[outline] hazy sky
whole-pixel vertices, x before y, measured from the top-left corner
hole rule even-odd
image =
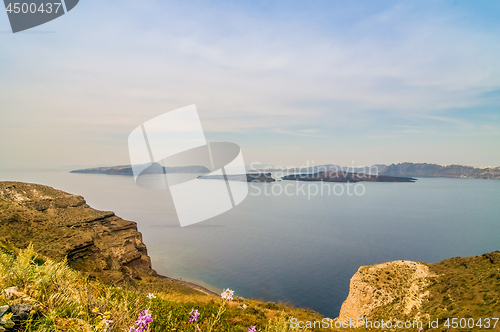
[[[127,141],[128,134],[142,122],[168,111],[195,103],[208,139],[233,142],[241,145],[246,163],[257,162],[284,166],[329,163],[355,165],[409,161],[500,166],[500,1],[338,1],[125,1],[81,0],[79,5],[61,18],[22,33],[12,34],[6,13],[0,14],[0,168],[51,167],[70,165],[129,164]]]

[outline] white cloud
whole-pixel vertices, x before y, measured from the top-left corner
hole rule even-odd
[[[482,106],[493,101],[479,98],[482,93],[500,88],[500,35],[497,29],[485,30],[464,22],[463,12],[435,9],[424,10],[415,3],[402,3],[343,22],[333,11],[330,25],[301,17],[277,17],[225,7],[195,9],[195,5],[170,3],[125,1],[113,14],[108,5],[90,1],[63,20],[54,23],[57,33],[48,35],[2,36],[0,95],[2,110],[1,135],[16,135],[15,128],[21,128],[37,135],[52,136],[64,135],[66,141],[83,144],[90,138],[116,143],[140,123],[164,112],[195,103],[200,113],[205,130],[213,132],[244,132],[265,127],[270,132],[299,136],[321,137],[325,127],[368,127],[379,122],[376,112],[383,112],[389,123],[396,118],[426,118],[451,122],[464,130],[468,130],[464,122],[441,115],[439,111],[455,108]],[[101,6],[103,13],[95,14],[94,5]]]

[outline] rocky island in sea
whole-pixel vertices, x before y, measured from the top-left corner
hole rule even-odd
[[[249,173],[245,174],[241,174],[219,175],[205,175],[197,177],[200,179],[205,179],[228,180],[232,181],[253,182],[274,182],[275,180],[271,175],[271,173]]]
[[[362,181],[373,182],[415,182],[416,179],[408,177],[397,177],[391,176],[379,175],[360,173],[347,173],[339,171],[325,171],[317,173],[309,174],[295,174],[289,175],[282,177],[282,180],[314,181],[333,182],[358,182]]]
[[[462,165],[444,165],[425,163],[404,162],[390,165],[379,164],[363,167],[346,167],[330,164],[311,167],[291,168],[277,168],[271,167],[251,169],[249,174],[276,172],[281,172],[288,175],[282,180],[291,180],[316,181],[311,174],[326,172],[338,172],[343,173],[338,176],[334,176],[334,174],[319,175],[315,177],[324,177],[323,181],[336,182],[352,182],[361,181],[384,182],[412,182],[408,178],[425,177],[467,178],[484,179],[500,179],[500,167],[496,166],[481,167]],[[164,167],[157,163],[153,163],[143,174],[198,173],[211,173],[207,167],[199,165],[171,167]],[[132,167],[129,165],[103,167],[80,169],[71,171],[70,173],[83,173],[133,176]],[[376,180],[373,176],[365,176],[364,174],[378,175]],[[273,182],[271,181],[265,181],[263,177],[259,182]],[[401,181],[397,178],[406,178]],[[354,173],[359,175],[346,175]],[[350,180],[344,180],[347,176]],[[217,177],[209,177],[214,179]]]
[[[152,165],[142,172],[142,174],[160,174],[183,173],[208,173],[211,171],[204,166],[198,165],[187,166],[169,167],[164,167],[157,163],[153,163]],[[120,166],[101,167],[73,170],[69,173],[79,173],[100,174],[117,175],[121,175],[132,176],[133,174],[132,165],[122,165]]]

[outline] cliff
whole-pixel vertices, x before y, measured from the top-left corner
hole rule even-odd
[[[351,319],[364,318],[376,319],[380,316],[385,319],[392,319],[399,318],[393,316],[406,316],[417,309],[417,314],[414,316],[419,316],[419,310],[422,306],[422,302],[430,294],[426,289],[430,283],[429,278],[434,275],[430,271],[428,266],[421,263],[409,261],[396,261],[370,266],[364,266],[360,267],[355,275],[351,278],[349,295],[342,306],[338,319],[342,321]]]
[[[342,321],[361,318],[373,320],[422,320],[426,329],[425,323],[438,319],[441,328],[448,318],[491,318],[500,316],[500,250],[480,256],[451,258],[434,264],[406,261],[397,261],[368,266],[362,266],[351,279],[349,295],[342,306],[338,319]]]
[[[46,186],[34,184],[14,182],[0,182],[0,239],[19,248],[25,248],[31,242],[36,250],[43,255],[60,261],[67,257],[69,265],[107,282],[117,282],[138,277],[143,274],[153,276],[157,273],[152,269],[150,259],[135,222],[125,220],[108,211],[98,211],[88,206],[83,197],[69,194]]]
[[[391,165],[379,168],[379,174],[389,176],[429,177],[465,178],[486,179],[500,179],[500,167],[477,167],[461,165],[447,165],[445,166],[436,164],[420,163],[414,163],[404,162],[406,163],[391,164]]]
[[[43,185],[15,182],[0,182],[0,322],[0,332],[6,327],[8,331],[128,331],[136,325],[138,315],[146,308],[153,316],[148,331],[185,331],[193,309],[199,310],[202,315],[195,326],[200,331],[244,331],[251,325],[260,326],[267,331],[290,331],[287,327],[289,317],[295,317],[301,320],[318,320],[324,317],[310,310],[289,307],[285,304],[244,299],[235,295],[233,301],[224,301],[217,295],[198,287],[164,277],[158,277],[152,268],[145,246],[134,222],[121,219],[112,212],[98,211],[89,207],[81,196],[74,195]],[[214,314],[224,308],[222,317]],[[19,308],[24,308],[22,319]]]

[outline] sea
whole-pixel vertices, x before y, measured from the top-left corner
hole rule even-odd
[[[120,217],[137,222],[152,261],[153,267],[159,274],[196,283],[218,292],[228,288],[234,290],[236,296],[283,303],[314,310],[330,318],[336,317],[349,291],[350,279],[360,266],[396,260],[411,260],[431,263],[458,256],[474,256],[500,249],[500,181],[476,179],[419,178],[413,183],[392,183],[372,182],[353,184],[325,183],[322,192],[312,183],[289,181],[249,184],[249,193],[245,200],[227,212],[202,222],[180,228],[172,198],[168,190],[143,189],[137,186],[132,176],[69,173],[65,171],[46,171],[42,172],[0,172],[0,179],[38,183],[83,196],[94,209],[113,211]],[[196,209],[201,203],[193,199],[192,208]]]

